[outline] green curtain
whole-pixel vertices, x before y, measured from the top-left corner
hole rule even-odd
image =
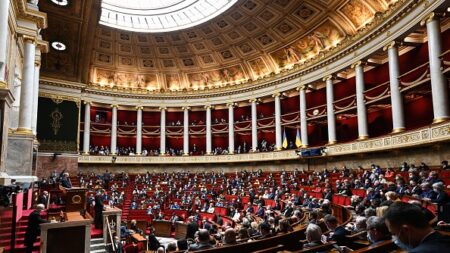
[[[53,99],[39,96],[38,105],[37,137],[40,144],[39,149],[40,152],[77,152],[78,121],[80,108],[78,107],[76,102],[72,101],[57,99]]]

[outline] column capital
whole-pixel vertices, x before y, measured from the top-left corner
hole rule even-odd
[[[24,44],[25,42],[29,42],[35,45],[36,45],[37,42],[36,37],[31,36],[27,35],[21,35],[23,39]]]
[[[184,111],[189,110],[192,108],[188,106],[183,106],[182,109]]]
[[[421,20],[420,25],[423,26],[432,21],[440,18],[445,16],[445,13],[443,13],[431,12],[431,13],[427,15],[424,19]]]
[[[309,87],[309,85],[307,84],[303,84],[299,85],[296,89],[298,91],[304,91],[308,89]]]
[[[260,99],[258,98],[253,98],[248,100],[250,101],[248,102],[253,103],[259,103],[260,101]]]
[[[271,96],[275,98],[276,97],[280,97],[281,95],[281,93],[277,91]]]
[[[333,74],[329,75],[328,75],[322,78],[324,79],[322,79],[323,81],[334,80],[336,78],[335,75],[331,75]]]
[[[138,110],[142,110],[145,108],[142,106],[136,106],[135,109]]]
[[[92,105],[92,102],[90,101],[83,101],[83,102],[86,106],[87,104]]]
[[[116,104],[111,104],[111,106],[109,107],[114,108],[118,108],[118,105]]]
[[[351,68],[354,69],[358,66],[362,66],[365,65],[365,61],[361,60],[360,60],[356,62],[351,65]]]
[[[401,46],[402,44],[401,42],[397,41],[392,41],[390,42],[383,47],[383,51],[387,51],[387,50],[392,48]]]
[[[215,107],[212,105],[205,105],[204,108],[207,109],[212,109]]]
[[[167,107],[165,106],[160,106],[158,109],[158,110],[163,111],[163,110],[167,110]]]
[[[226,103],[227,108],[228,107],[232,107],[236,106],[236,103],[234,102],[230,102]]]

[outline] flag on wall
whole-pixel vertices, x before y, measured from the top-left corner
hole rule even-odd
[[[298,128],[297,129],[296,138],[295,143],[298,149],[302,144],[300,134],[300,132]]]
[[[285,129],[284,128],[283,138],[282,147],[286,149],[288,146],[288,142]]]

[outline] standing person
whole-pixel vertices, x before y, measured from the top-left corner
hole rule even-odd
[[[40,225],[41,223],[45,223],[49,222],[41,217],[41,211],[46,207],[42,204],[38,204],[36,207],[35,211],[32,212],[29,217],[28,225],[26,231],[24,243],[26,247],[25,253],[32,253],[33,249],[33,245],[36,241],[37,236],[40,234]]]
[[[94,221],[95,225],[95,229],[96,227],[97,229],[102,228],[103,224],[102,215],[103,209],[104,211],[104,206],[102,198],[103,190],[102,190],[98,192],[95,198],[95,207],[94,205],[95,213]]]

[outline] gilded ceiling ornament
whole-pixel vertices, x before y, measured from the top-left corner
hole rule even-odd
[[[51,126],[53,130],[54,135],[57,135],[62,124],[60,122],[63,117],[63,115],[59,110],[59,108],[55,108],[55,109],[50,115],[51,119],[52,117],[52,122]]]

